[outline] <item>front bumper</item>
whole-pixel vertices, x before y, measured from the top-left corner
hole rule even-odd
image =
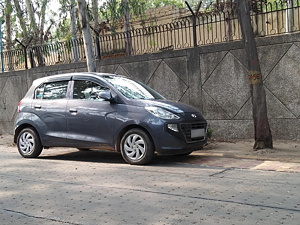
[[[154,131],[152,134],[156,152],[159,154],[168,155],[172,155],[188,153],[194,151],[203,149],[203,147],[207,141],[207,125],[206,121],[194,121],[192,122],[182,122],[177,124],[178,130],[179,131],[175,131],[168,128],[168,123],[166,123],[162,126]],[[197,136],[193,136],[193,133],[200,130],[203,132]]]

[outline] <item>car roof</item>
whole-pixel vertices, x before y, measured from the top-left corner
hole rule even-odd
[[[49,75],[45,77],[39,78],[33,81],[32,86],[32,87],[36,87],[43,83],[50,81],[70,80],[72,80],[73,77],[90,77],[99,78],[107,76],[116,77],[125,77],[122,75],[107,73],[89,72],[75,72],[73,73],[65,73],[53,75]]]
[[[53,75],[50,75],[34,80],[30,88],[25,96],[26,97],[30,96],[33,94],[33,90],[38,86],[43,83],[48,82],[64,80],[70,80],[74,77],[90,77],[99,78],[107,76],[116,77],[124,77],[124,76],[116,74],[108,73],[90,72],[76,72],[72,73],[65,73]]]
[[[51,75],[34,80],[34,82],[38,83],[42,83],[48,80],[57,80],[65,78],[70,78],[79,76],[92,77],[96,77],[113,76],[119,76],[124,77],[121,75],[108,73],[90,72],[76,72],[74,73],[64,73],[55,75]]]

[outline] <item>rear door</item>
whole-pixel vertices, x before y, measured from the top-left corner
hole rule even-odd
[[[69,80],[65,79],[65,80],[54,81],[50,81],[43,84],[36,88],[34,100],[32,101],[32,105],[33,119],[39,129],[39,133],[44,141],[46,145],[52,146],[56,146],[65,145],[66,141],[67,129],[66,114],[67,92],[68,88]]]
[[[78,78],[73,78],[72,85],[72,90],[71,94],[74,98],[69,99],[67,106],[67,117],[68,139],[69,144],[79,147],[90,147],[113,146],[114,135],[115,119],[117,104],[112,104],[108,101],[105,101],[99,97],[99,93],[108,89],[106,86],[99,81],[91,80],[87,78],[80,79]]]

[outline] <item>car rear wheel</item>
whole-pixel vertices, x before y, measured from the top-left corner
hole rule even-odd
[[[124,160],[130,164],[135,165],[141,165],[149,163],[152,159],[154,155],[154,146],[151,139],[148,134],[144,131],[140,129],[135,129],[130,130],[125,133],[121,140],[120,145],[121,153]]]
[[[43,147],[41,143],[40,139],[37,133],[33,129],[29,128],[24,128],[19,134],[17,138],[17,144],[19,153],[25,158],[34,158],[39,156],[42,151]]]

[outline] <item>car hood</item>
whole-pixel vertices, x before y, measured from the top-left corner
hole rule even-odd
[[[174,113],[180,114],[187,113],[199,113],[199,110],[189,105],[182,103],[169,100],[165,100],[158,99],[160,100],[132,100],[132,104],[135,106],[145,107],[150,106],[155,106],[163,108]]]

